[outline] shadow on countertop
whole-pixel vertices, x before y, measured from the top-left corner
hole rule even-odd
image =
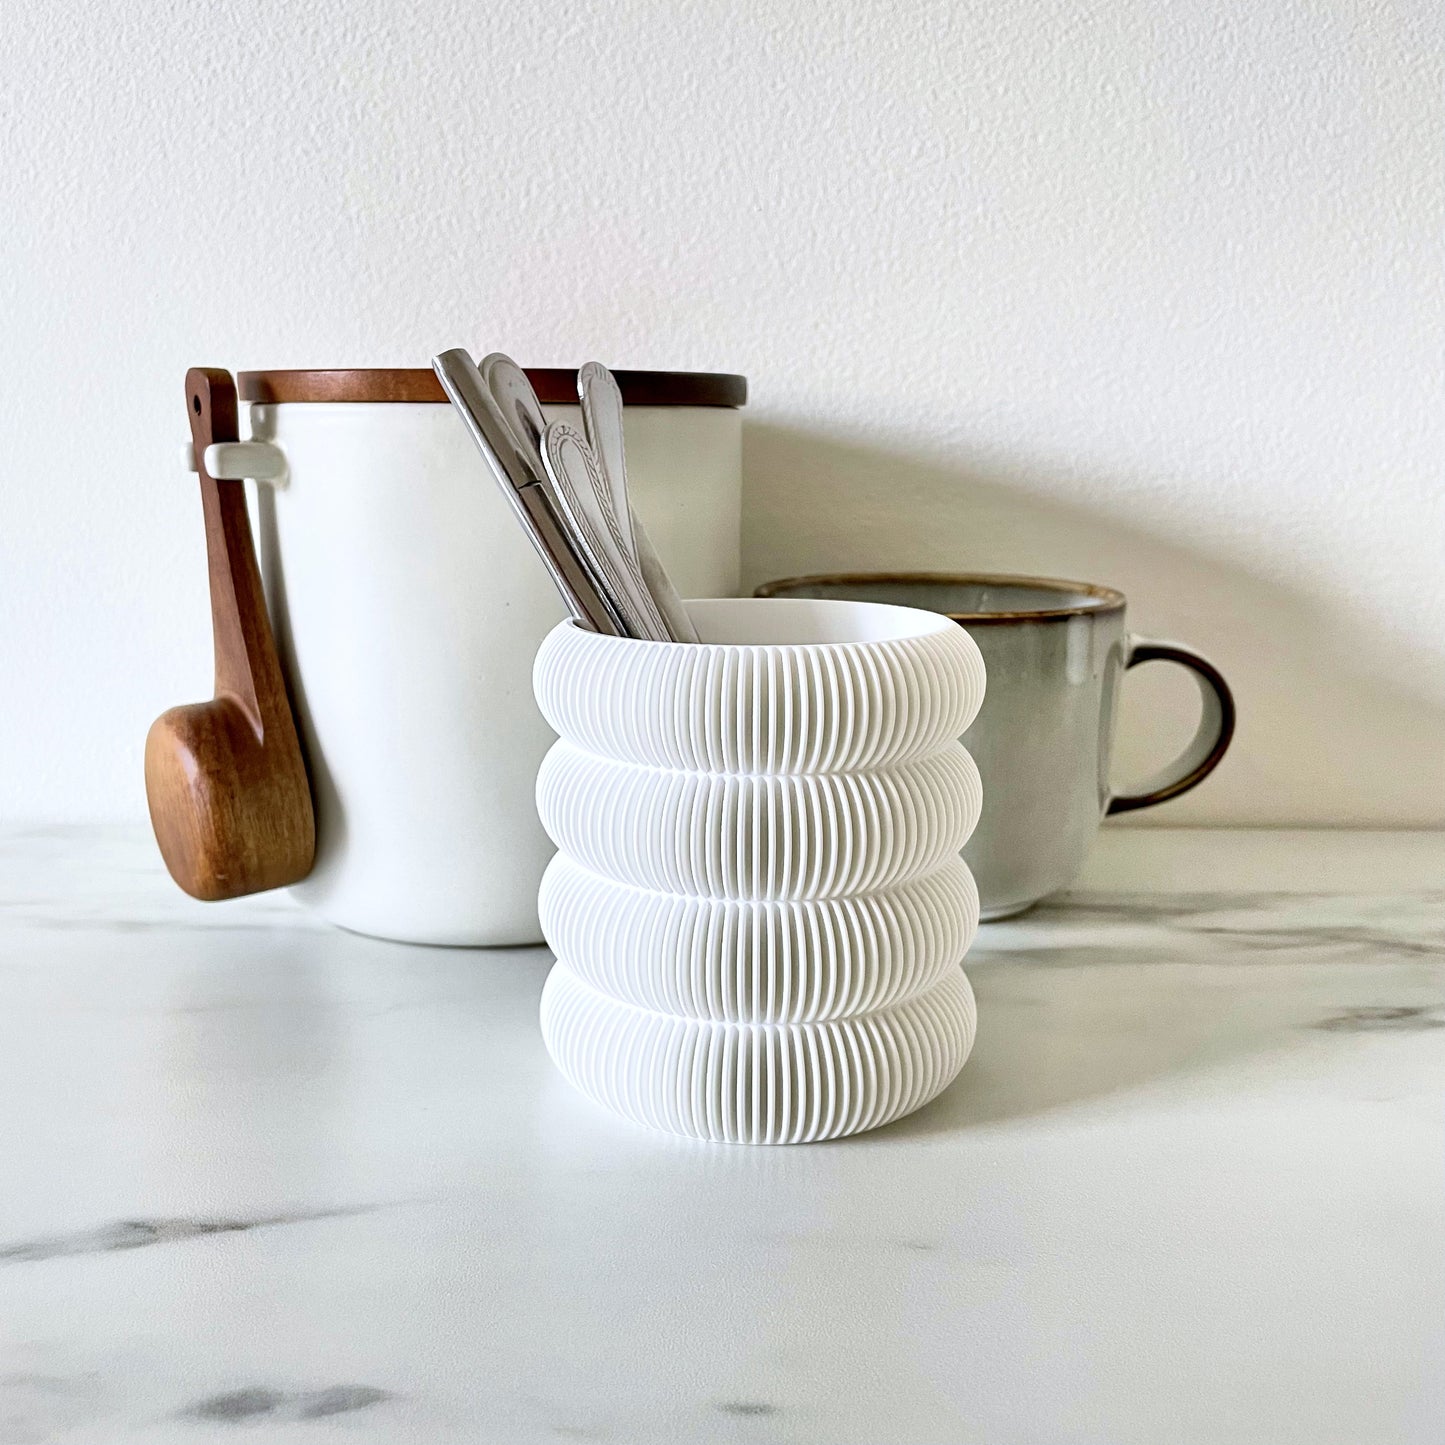
[[[1268,893],[1144,895],[1065,893],[1018,920],[986,926],[964,964],[977,998],[980,1022],[974,1050],[956,1082],[925,1108],[878,1131],[882,1138],[949,1133],[1086,1105],[1107,1096],[1157,1086],[1172,1076],[1191,1075],[1205,1088],[1210,1074],[1227,1065],[1282,1052],[1355,1047],[1363,1040],[1421,1035],[1445,1028],[1445,945],[1437,926],[1445,894],[1350,898]]]

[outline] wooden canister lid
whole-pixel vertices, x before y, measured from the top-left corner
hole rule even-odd
[[[256,403],[350,402],[439,403],[448,400],[433,370],[419,369],[354,369],[242,371],[237,376],[240,399]],[[625,405],[643,406],[740,408],[746,403],[747,378],[731,374],[623,370],[614,372]],[[565,368],[527,368],[526,372],[541,402],[548,404],[577,404],[577,371]]]

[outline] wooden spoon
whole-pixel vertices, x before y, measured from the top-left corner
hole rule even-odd
[[[145,746],[145,777],[152,826],[168,871],[185,892],[205,901],[229,898],[293,884],[310,873],[315,849],[314,814],[304,761],[268,617],[251,535],[243,481],[214,479],[205,468],[205,450],[214,442],[238,441],[236,388],[229,372],[220,369],[193,368],[186,377],[186,401],[205,520],[215,657],[215,697],[210,701],[171,708],[152,724]]]

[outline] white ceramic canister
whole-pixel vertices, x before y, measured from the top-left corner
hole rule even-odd
[[[539,943],[537,887],[553,849],[536,816],[532,784],[553,737],[533,701],[530,669],[540,641],[564,614],[551,581],[430,370],[241,372],[238,393],[249,406],[251,438],[278,451],[284,474],[257,489],[256,531],[269,610],[303,740],[316,808],[317,846],[314,869],[292,893],[323,916],[348,929],[394,939],[456,946]],[[739,583],[741,376],[620,371],[629,477],[638,512],[683,594],[735,594]],[[581,425],[572,370],[528,372],[549,416]]]

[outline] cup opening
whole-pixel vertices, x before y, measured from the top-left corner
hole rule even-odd
[[[937,635],[951,630],[951,619],[917,607],[841,598],[788,598],[776,599],[746,598],[687,599],[685,603],[699,634],[701,645],[746,646],[834,646],[865,645]],[[615,639],[630,646],[675,647],[689,644],[648,642],[631,639]]]
[[[1118,611],[1125,606],[1125,597],[1113,588],[1075,581],[1002,574],[891,573],[856,573],[799,577],[770,582],[756,589],[755,596],[773,599],[852,599],[874,603],[925,609],[966,625],[1013,621],[1038,621]]]

